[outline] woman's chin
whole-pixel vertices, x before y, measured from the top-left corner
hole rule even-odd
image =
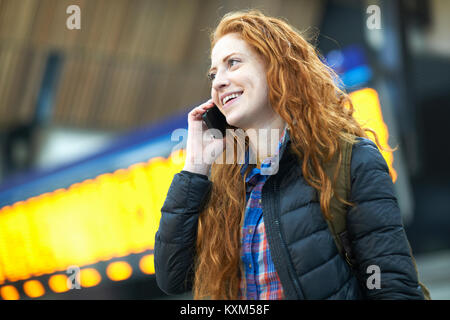
[[[242,126],[239,121],[227,120],[228,124],[230,125],[232,129],[236,130],[237,129],[242,129]]]

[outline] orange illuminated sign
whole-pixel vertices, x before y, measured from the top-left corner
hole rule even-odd
[[[354,118],[364,127],[371,128],[377,133],[380,143],[384,148],[388,149],[390,148],[388,144],[389,132],[383,118],[378,95],[374,89],[366,88],[350,93],[350,97],[354,106]],[[395,182],[397,178],[397,173],[393,166],[394,158],[392,152],[380,150],[392,174],[393,182]],[[369,138],[375,142],[375,140],[369,132]]]
[[[101,175],[96,178],[77,183],[66,189],[61,189],[4,207],[0,211],[0,285],[7,280],[11,282],[65,270],[70,265],[82,266],[113,258],[146,251],[154,248],[154,237],[159,224],[160,211],[174,174],[180,171],[183,165],[179,160],[183,155],[183,151],[177,151],[167,159],[160,157],[152,159],[148,162],[133,165],[127,169],[120,169],[115,172]],[[113,277],[118,280],[128,277],[129,270],[120,263],[111,268]],[[38,285],[33,282],[27,286],[28,292],[37,297],[41,292]],[[61,281],[53,279],[52,283],[56,290],[62,292]]]

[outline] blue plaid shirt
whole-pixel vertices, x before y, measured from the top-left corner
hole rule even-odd
[[[283,289],[271,257],[266,236],[263,216],[261,194],[264,183],[271,174],[275,174],[278,170],[279,161],[283,153],[287,132],[286,126],[279,141],[276,155],[266,158],[261,164],[261,169],[255,167],[251,169],[246,179],[246,195],[247,203],[244,218],[244,222],[241,231],[241,258],[243,265],[244,275],[241,277],[239,299],[262,300],[276,300],[283,299]],[[245,162],[241,168],[241,173],[243,176],[248,166],[249,158],[248,150],[245,156]]]

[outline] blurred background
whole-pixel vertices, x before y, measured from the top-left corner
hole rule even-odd
[[[450,0],[406,0],[362,1],[340,0],[228,0],[0,0],[0,299],[146,299],[189,298],[189,295],[168,297],[158,289],[154,278],[153,247],[162,205],[174,174],[183,168],[180,138],[171,136],[175,129],[187,127],[187,112],[210,97],[209,83],[205,75],[209,67],[209,34],[224,14],[233,10],[256,8],[267,14],[283,18],[305,34],[341,77],[343,86],[354,98],[362,120],[383,131],[390,146],[399,148],[394,154],[395,185],[407,234],[417,261],[421,279],[429,288],[433,299],[450,299],[450,174],[447,130],[450,111]]]

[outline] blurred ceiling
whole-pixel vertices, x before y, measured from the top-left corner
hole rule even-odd
[[[0,94],[0,125],[4,128],[29,122],[33,116],[48,53],[57,53],[63,60],[61,75],[54,98],[52,123],[61,126],[115,130],[124,130],[158,121],[208,99],[210,87],[205,75],[209,65],[209,33],[222,16],[228,11],[250,8],[260,9],[267,14],[282,17],[300,30],[319,25],[324,1],[297,0],[263,1],[235,0],[226,1],[210,0],[132,0],[0,0]],[[65,12],[69,5],[78,5],[81,10],[81,30],[69,30],[66,26],[66,20],[71,15]]]

